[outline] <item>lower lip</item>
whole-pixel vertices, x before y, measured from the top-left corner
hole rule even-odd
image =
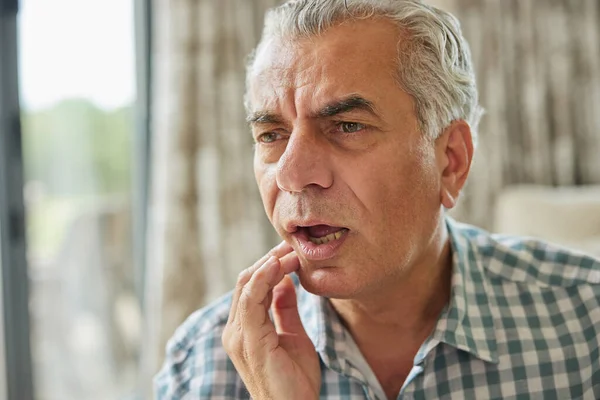
[[[339,247],[343,244],[347,237],[349,232],[348,230],[344,230],[343,234],[339,239],[335,239],[325,244],[315,244],[309,240],[307,232],[304,230],[299,231],[293,234],[293,235],[299,245],[299,252],[306,259],[310,261],[321,261],[333,258],[338,252]]]

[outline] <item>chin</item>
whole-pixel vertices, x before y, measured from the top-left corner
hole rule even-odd
[[[341,299],[347,299],[352,298],[363,289],[359,283],[361,279],[348,273],[343,268],[337,267],[318,267],[308,264],[302,263],[300,270],[297,272],[301,284],[306,291],[315,295],[323,297]]]

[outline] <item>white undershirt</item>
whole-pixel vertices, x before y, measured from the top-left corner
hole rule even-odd
[[[375,394],[377,400],[387,400],[387,397],[383,388],[369,365],[362,354],[351,334],[346,330],[347,351],[348,349],[347,357],[349,362],[353,364],[362,374],[366,380],[369,386]]]

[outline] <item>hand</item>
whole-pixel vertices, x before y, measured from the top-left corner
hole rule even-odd
[[[232,305],[228,321],[222,336],[223,345],[251,396],[255,399],[299,399],[303,400],[318,399],[321,385],[321,373],[317,353],[302,324],[298,312],[295,288],[290,277],[285,275],[299,269],[299,259],[289,244],[282,242],[252,266],[240,274],[233,296]],[[274,324],[269,317],[268,309],[272,308]]]

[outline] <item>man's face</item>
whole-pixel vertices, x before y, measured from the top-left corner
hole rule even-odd
[[[346,298],[376,290],[406,275],[412,266],[424,258],[441,217],[440,188],[440,168],[437,164],[435,144],[419,130],[413,99],[401,90],[396,80],[397,47],[400,36],[392,23],[384,20],[366,20],[333,28],[321,36],[292,42],[272,41],[258,53],[250,81],[249,94],[253,135],[257,142],[254,161],[255,175],[267,215],[278,233],[293,246],[301,262],[299,274],[302,283],[310,292],[329,297]]]

